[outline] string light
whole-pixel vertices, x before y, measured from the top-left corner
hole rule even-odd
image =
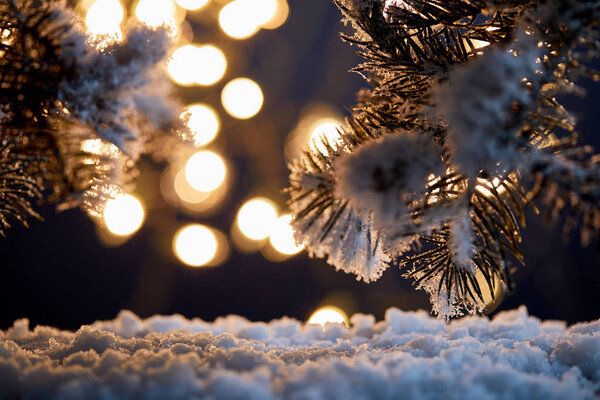
[[[277,220],[277,211],[275,205],[269,200],[265,198],[255,198],[245,203],[240,209],[237,215],[237,223],[239,228],[243,235],[252,240],[263,240],[269,236]]]
[[[336,307],[332,306],[327,306],[318,309],[317,311],[312,314],[308,321],[309,324],[316,324],[324,326],[328,323],[332,323],[343,324],[348,326],[348,318],[344,311]]]
[[[106,35],[114,39],[119,40],[122,38],[122,33],[120,27],[124,17],[124,10],[120,0],[97,0],[89,6],[86,14],[85,21],[87,27],[90,33],[96,35]]]
[[[222,158],[217,154],[211,151],[200,151],[191,156],[188,160],[185,166],[185,175],[186,179],[191,186],[198,191],[209,192],[215,190],[223,184],[226,178],[227,170],[226,166]]]
[[[238,78],[229,82],[223,89],[221,99],[225,110],[232,116],[239,119],[248,119],[256,115],[262,107],[264,101],[264,97],[260,86],[255,82],[247,78]]]
[[[218,252],[219,244],[217,237],[212,229],[203,225],[197,224],[193,224],[181,228],[176,234],[173,241],[173,248],[176,255],[180,261],[189,266],[196,267],[204,266],[208,264],[214,259]]]
[[[144,209],[141,203],[135,196],[128,194],[123,194],[112,199],[108,200],[104,208],[103,217],[104,223],[107,229],[113,234],[119,236],[128,236],[133,234],[142,226],[145,215]]]
[[[185,121],[187,126],[191,131],[193,140],[196,146],[203,146],[213,141],[219,132],[220,126],[220,121],[214,109],[204,104],[194,104],[187,107],[180,117]]]
[[[303,250],[305,246],[296,244],[294,237],[294,232],[291,225],[292,217],[290,214],[286,214],[279,217],[275,223],[269,238],[271,244],[275,250],[284,255],[288,255],[289,256],[297,254]]]

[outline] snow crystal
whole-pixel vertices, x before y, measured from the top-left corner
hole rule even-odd
[[[12,327],[0,333],[0,392],[2,398],[39,399],[167,399],[363,399],[367,398],[386,399],[595,399],[600,391],[600,320],[568,327],[564,323],[553,321],[542,322],[521,309],[500,313],[492,320],[481,317],[469,317],[446,324],[429,316],[423,311],[411,313],[389,308],[384,321],[376,322],[372,316],[359,314],[352,316],[350,328],[338,324],[310,325],[286,317],[266,323],[252,322],[238,316],[222,317],[211,323],[196,319],[188,320],[181,316],[157,316],[144,320],[125,310],[114,321],[100,321],[72,332],[39,326],[30,331],[27,320],[16,321]]]

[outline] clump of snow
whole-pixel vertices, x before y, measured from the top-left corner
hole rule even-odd
[[[339,197],[348,199],[352,209],[365,214],[372,211],[379,226],[384,227],[396,222],[409,211],[408,204],[418,198],[426,189],[428,177],[432,175],[441,175],[444,171],[441,155],[441,148],[425,135],[411,134],[401,131],[366,143],[350,153],[343,153],[333,164],[337,179],[334,193]]]
[[[519,31],[517,35],[518,39],[510,48],[494,47],[472,61],[457,66],[448,81],[434,88],[433,95],[437,108],[437,113],[448,125],[449,148],[452,162],[465,177],[474,178],[483,170],[493,176],[500,175],[521,166],[526,159],[520,149],[524,144],[518,137],[520,126],[513,126],[512,118],[515,112],[525,113],[534,106],[534,98],[530,93],[537,85],[540,78],[536,71],[539,67],[537,59],[543,56],[542,52],[538,47],[539,37]]]
[[[469,317],[446,324],[422,312],[406,312],[389,308],[384,321],[375,322],[373,316],[357,314],[352,317],[350,328],[335,323],[326,326],[308,325],[287,317],[266,323],[252,322],[238,316],[222,317],[211,323],[196,319],[188,320],[181,316],[157,316],[144,320],[125,310],[114,321],[101,321],[72,332],[39,326],[31,331],[26,320],[16,321],[12,328],[0,333],[0,392],[3,398],[40,399],[50,398],[71,399],[187,399],[191,398],[248,399],[423,399],[427,398],[460,399],[595,399],[600,392],[600,320],[567,327],[563,322],[551,321],[541,322],[522,309],[501,313],[492,320],[481,317]]]

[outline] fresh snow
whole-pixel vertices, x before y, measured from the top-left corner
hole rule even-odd
[[[376,322],[373,316],[357,314],[351,318],[351,328],[331,323],[324,328],[285,318],[266,323],[249,321],[239,316],[221,317],[212,323],[180,316],[157,316],[143,320],[128,311],[122,311],[115,320],[97,322],[73,332],[40,326],[31,330],[26,319],[18,320],[7,331],[0,331],[0,398],[39,399],[396,399],[595,399],[600,393],[600,320],[568,327],[562,322],[537,320],[522,309],[500,313],[492,320],[481,317],[468,317],[446,324],[423,312],[404,312],[393,308],[388,310],[384,321]]]

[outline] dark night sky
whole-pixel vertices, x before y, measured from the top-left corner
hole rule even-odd
[[[248,197],[257,194],[269,195],[283,205],[286,198],[280,191],[288,182],[283,151],[283,139],[293,128],[303,108],[313,102],[326,102],[342,110],[354,102],[356,90],[365,84],[360,77],[346,71],[359,62],[352,48],[339,39],[338,33],[342,28],[336,8],[326,0],[290,0],[291,17],[280,30],[262,32],[244,43],[227,40],[214,29],[199,25],[197,40],[217,42],[230,56],[230,77],[243,74],[259,81],[265,90],[266,103],[258,118],[245,122],[225,120],[218,146],[229,158],[237,170],[233,190],[217,216],[194,218],[177,211],[157,197],[159,169],[149,161],[143,162],[139,193],[144,195],[149,209],[146,224],[130,241],[119,247],[107,248],[98,241],[93,222],[78,209],[57,214],[50,205],[40,208],[46,222],[32,221],[30,228],[14,227],[0,243],[2,262],[0,269],[0,328],[5,329],[17,318],[27,317],[35,324],[46,324],[71,329],[98,319],[112,318],[124,307],[144,317],[157,313],[166,314],[177,313],[210,320],[233,312],[255,320],[268,320],[285,315],[305,320],[322,303],[337,304],[349,312],[373,313],[379,319],[388,307],[394,306],[409,310],[429,307],[426,295],[413,290],[398,270],[388,270],[380,281],[369,285],[357,282],[353,276],[338,272],[321,260],[310,260],[304,253],[282,263],[270,263],[259,254],[245,255],[234,252],[227,263],[217,268],[193,269],[181,265],[171,253],[171,237],[180,226],[188,222],[208,223],[227,233],[240,204]],[[522,248],[528,264],[516,274],[517,290],[500,306],[499,311],[525,304],[532,314],[545,319],[561,319],[572,322],[599,318],[600,263],[593,248],[580,249],[577,236],[568,245],[560,241],[560,221],[553,227],[539,225],[539,218],[530,217]],[[597,110],[600,99],[600,88],[584,83],[589,90],[587,99],[566,99],[580,121],[580,130],[587,141],[599,148]],[[218,90],[187,89],[180,94],[189,101],[211,102],[218,106]]]

